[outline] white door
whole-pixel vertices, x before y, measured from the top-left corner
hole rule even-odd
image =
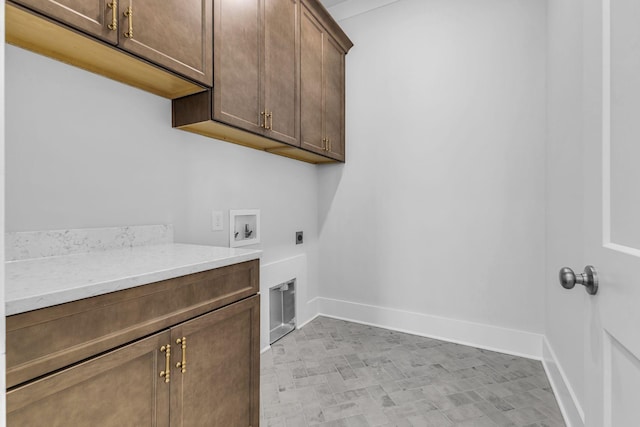
[[[584,33],[584,128],[585,156],[584,166],[585,232],[585,261],[597,268],[600,285],[598,294],[590,298],[585,314],[585,374],[586,398],[584,408],[587,427],[640,427],[640,0],[585,0]]]

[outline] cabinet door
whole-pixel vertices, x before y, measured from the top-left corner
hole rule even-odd
[[[176,72],[208,86],[212,86],[212,0],[164,0],[160,2],[156,0],[120,0],[120,40],[119,47],[172,71]]]
[[[265,0],[265,18],[264,23],[265,45],[265,109],[271,113],[269,120],[270,129],[266,132],[266,136],[289,144],[299,146],[298,138],[299,128],[298,90],[297,51],[297,41],[298,4],[297,0]]]
[[[326,34],[323,47],[324,48],[323,63],[324,87],[324,134],[327,139],[327,155],[337,160],[344,161],[345,157],[344,130],[345,104],[344,100],[345,96],[345,68],[344,64],[345,56],[334,40]]]
[[[215,311],[180,325],[171,330],[172,342],[176,347],[173,367],[182,359],[182,350],[178,347],[177,340],[186,338],[184,353],[186,360],[185,372],[176,371],[172,376],[171,405],[171,426],[176,427],[194,426],[257,427],[259,422],[259,297],[258,295]]]
[[[36,381],[9,391],[7,395],[7,426],[14,426],[111,426],[115,427],[128,426],[144,426],[165,427],[169,425],[170,384],[166,383],[158,374],[165,369],[166,359],[160,348],[170,342],[170,334],[168,331],[150,337]]]
[[[264,111],[262,95],[261,72],[262,62],[261,58],[263,38],[262,31],[262,19],[263,11],[262,0],[214,0],[214,7],[214,78],[213,115],[214,119],[255,133],[263,134],[263,117],[260,113]]]
[[[117,44],[118,40],[118,30],[113,26],[109,28],[113,21],[115,15],[117,23],[118,12],[117,7],[117,1],[109,0],[14,0],[16,3],[21,4],[39,12],[47,16],[113,44]],[[112,7],[116,3],[115,14]]]
[[[323,42],[324,38],[323,29],[307,8],[303,6],[301,16],[301,94],[301,147],[322,154],[326,154],[324,147],[323,118]]]

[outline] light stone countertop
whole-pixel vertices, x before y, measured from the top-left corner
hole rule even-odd
[[[7,316],[125,289],[260,258],[261,250],[254,250],[207,246],[167,243],[110,250],[64,255],[5,262],[5,290],[6,312]]]

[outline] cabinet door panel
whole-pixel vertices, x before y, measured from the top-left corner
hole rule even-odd
[[[345,82],[344,65],[344,55],[336,44],[334,40],[327,36],[324,43],[324,61],[323,65],[324,73],[324,90],[325,94],[324,117],[325,136],[329,140],[328,144],[329,150],[326,154],[335,159],[343,161],[345,157],[344,144],[344,118],[345,114],[344,105],[344,86]]]
[[[165,369],[165,356],[159,350],[161,346],[170,343],[169,331],[150,337],[88,361],[7,392],[7,426],[90,426],[94,425],[120,427],[125,426],[144,426],[165,427],[169,425],[169,398],[170,386],[159,376],[159,372]]]
[[[112,0],[14,0],[16,3],[21,4],[59,21],[113,44],[117,44],[118,40],[118,29],[109,29],[108,25],[112,23],[112,10],[109,6]]]
[[[212,0],[164,0],[160,3],[156,0],[120,0],[120,47],[152,62],[209,86],[212,86]],[[132,8],[133,16],[128,18],[125,14],[128,7]],[[133,37],[123,35],[133,28]]]
[[[306,149],[325,154],[323,143],[323,78],[322,74],[323,52],[323,29],[317,21],[305,7],[303,6],[301,20],[301,135],[301,146]]]
[[[298,91],[297,64],[296,58],[297,54],[296,29],[297,28],[298,10],[297,0],[265,0],[265,108],[273,114],[270,120],[272,128],[266,135],[277,140],[293,145],[298,145],[299,113],[297,106]]]
[[[229,426],[238,427],[259,426],[259,295],[250,298],[202,316],[171,329],[172,343],[176,343],[176,339],[186,338],[186,372],[182,373],[177,370],[172,380],[171,400],[171,426]],[[174,364],[179,361],[180,351],[176,345]]]
[[[214,63],[214,84],[213,117],[217,120],[256,133],[263,133],[261,112],[263,108],[261,77],[262,33],[262,0],[215,0],[214,21],[214,48],[215,52]]]

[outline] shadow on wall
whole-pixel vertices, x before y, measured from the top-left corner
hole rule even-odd
[[[318,234],[322,233],[326,221],[329,215],[333,202],[342,179],[345,167],[345,164],[340,163],[338,164],[318,165]]]

